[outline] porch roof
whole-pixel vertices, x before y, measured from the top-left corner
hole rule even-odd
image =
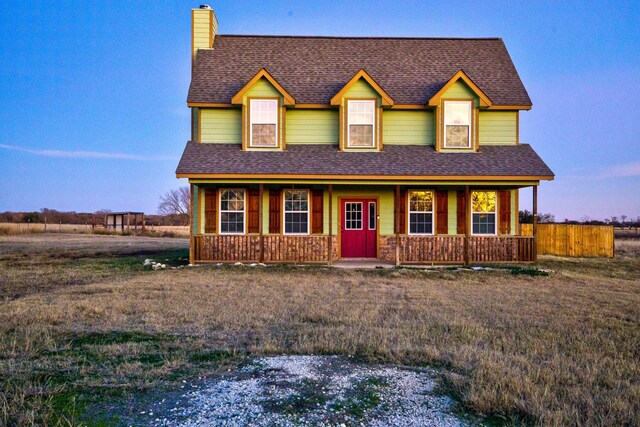
[[[391,178],[395,177],[442,178],[465,177],[519,179],[553,179],[554,175],[550,169],[528,144],[504,146],[481,146],[479,152],[451,153],[436,152],[433,146],[405,145],[385,145],[383,152],[341,152],[336,145],[288,145],[285,151],[242,151],[239,144],[224,144],[198,143],[189,141],[186,146],[176,172],[178,177],[253,177],[258,176],[289,177],[333,177],[338,176]]]

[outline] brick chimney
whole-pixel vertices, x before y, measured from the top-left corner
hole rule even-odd
[[[203,4],[196,9],[192,9],[192,67],[195,60],[198,49],[208,49],[213,47],[215,35],[218,33],[218,22],[214,12],[209,5]]]

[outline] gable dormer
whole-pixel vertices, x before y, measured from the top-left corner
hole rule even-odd
[[[231,103],[242,106],[242,150],[283,150],[285,146],[285,106],[295,105],[295,100],[265,69],[261,69],[258,73],[237,92],[232,98]]]
[[[493,101],[465,74],[463,70],[459,70],[452,78],[448,80],[436,94],[428,100],[428,105],[436,108],[436,151],[477,151],[479,147],[479,121],[478,110],[490,107]]]
[[[382,107],[391,107],[395,101],[375,81],[365,70],[361,69],[345,84],[338,93],[331,98],[330,105],[339,106],[340,128],[340,150],[377,151],[382,151]]]

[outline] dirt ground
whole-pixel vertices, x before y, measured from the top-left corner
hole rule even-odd
[[[497,266],[479,271],[455,268],[354,271],[312,267],[187,266],[188,240],[57,234],[0,237],[0,425],[75,425],[80,424],[125,425],[129,414],[108,409],[121,408],[196,381],[240,370],[254,359],[276,355],[325,355],[350,357],[363,364],[401,365],[433,370],[436,392],[451,399],[453,413],[472,413],[495,425],[638,425],[640,409],[640,258],[634,242],[619,246],[616,259],[578,259],[543,257],[537,265]],[[304,417],[308,400],[294,400],[274,410],[291,412]],[[166,264],[168,269],[155,270],[143,264],[147,258]],[[367,406],[355,406],[354,414],[366,414]]]

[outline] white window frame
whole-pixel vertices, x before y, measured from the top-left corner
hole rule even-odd
[[[345,208],[344,217],[345,221],[344,219],[345,224],[344,225],[344,229],[350,231],[359,231],[364,230],[364,215],[368,215],[368,212],[365,211],[364,206],[364,202],[362,201],[347,201],[345,202],[344,203],[344,210]],[[360,205],[361,209],[361,213],[360,226],[359,228],[347,228],[347,214],[346,216],[347,211],[346,209],[348,204],[355,204]]]
[[[242,235],[246,234],[247,224],[247,190],[243,188],[223,188],[219,190],[218,203],[218,226],[219,234],[224,235]],[[241,211],[231,210],[222,210],[222,196],[225,191],[243,191],[243,208],[242,212],[243,216],[243,228],[242,232],[222,232],[222,213],[225,212],[237,213]]]
[[[425,235],[430,236],[435,234],[435,227],[436,221],[435,206],[436,200],[435,195],[435,191],[430,189],[413,189],[407,191],[407,215],[406,224],[407,234],[414,235]],[[412,213],[431,213],[432,217],[432,226],[431,233],[411,233],[411,222],[410,218]],[[431,211],[411,211],[411,192],[430,192],[432,196],[432,204]]]
[[[376,147],[376,120],[377,116],[376,111],[376,100],[354,99],[346,99],[347,109],[347,148],[364,149],[370,149]],[[351,124],[358,125],[371,125],[372,129],[372,137],[370,146],[353,146],[351,143]],[[356,103],[363,104],[370,104],[372,107],[372,123],[351,123],[351,105]]]
[[[469,224],[472,235],[481,236],[497,236],[498,226],[498,192],[494,190],[473,190],[469,193],[470,197],[469,203],[470,203],[471,214],[470,219],[471,223]],[[478,212],[474,211],[473,206],[473,192],[490,192],[495,194],[495,207],[494,212]],[[475,233],[473,229],[474,217],[475,214],[486,214],[494,216],[494,233]]]
[[[283,234],[290,235],[309,235],[311,227],[311,214],[310,216],[311,202],[310,191],[307,189],[283,189],[282,196],[282,228]],[[305,192],[307,195],[307,211],[286,211],[286,192],[288,191],[301,192]],[[286,232],[286,213],[306,213],[307,217],[307,228],[306,232]]]
[[[279,128],[280,100],[277,98],[248,98],[249,108],[249,147],[254,148],[275,148],[279,147]],[[253,140],[253,124],[275,124],[275,141],[274,145],[254,145]],[[255,102],[272,102],[276,104],[275,117],[275,122],[268,122],[264,121],[260,122],[254,120],[253,109],[254,111],[253,105],[251,105]]]
[[[473,100],[444,100],[443,103],[443,148],[452,149],[471,149],[473,146],[473,142],[472,138],[473,132],[472,130],[473,126]],[[469,143],[467,147],[447,147],[447,126],[455,126],[455,124],[448,124],[447,121],[447,113],[446,115],[448,105],[469,105],[468,124],[468,139]]]

